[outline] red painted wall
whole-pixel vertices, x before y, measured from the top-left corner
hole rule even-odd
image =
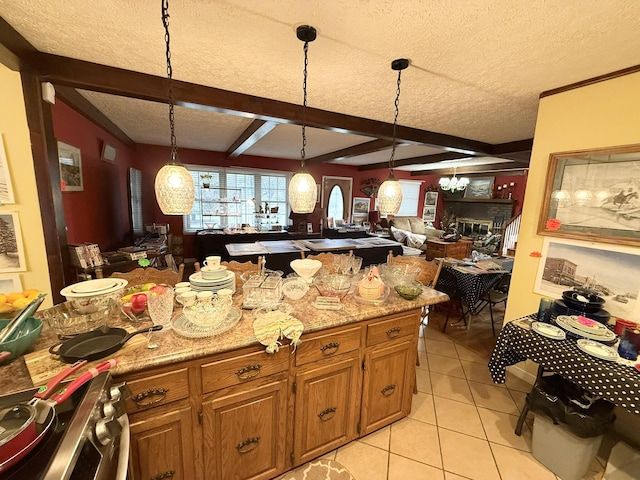
[[[62,192],[68,243],[94,242],[98,244],[103,252],[131,243],[130,233],[128,193],[128,168],[134,164],[136,151],[108,133],[58,99],[52,109],[54,133],[58,141],[62,141],[80,149],[82,163],[83,191]],[[115,164],[101,161],[103,141],[107,141],[118,150]]]

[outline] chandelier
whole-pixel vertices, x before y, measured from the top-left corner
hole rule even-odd
[[[392,149],[389,162],[389,177],[379,187],[378,192],[379,212],[383,215],[395,215],[400,208],[403,197],[401,185],[395,177],[393,173],[396,145],[396,134],[397,120],[399,112],[399,101],[402,70],[406,69],[409,65],[409,59],[397,59],[392,61],[391,66],[392,70],[398,71],[396,96],[395,101],[395,111],[393,127],[393,136]]]
[[[454,173],[451,178],[445,177],[440,178],[439,183],[440,188],[444,191],[449,191],[454,192],[461,191],[465,190],[469,183],[469,179],[465,177],[456,178],[456,169],[454,166]]]
[[[170,161],[162,167],[156,176],[154,185],[156,198],[162,212],[166,215],[185,215],[191,212],[194,201],[194,183],[190,173],[180,162],[177,155],[174,118],[174,100],[172,86],[172,73],[169,28],[168,0],[162,0],[162,19],[165,30],[166,56],[168,80],[170,136],[171,144],[171,154]]]
[[[297,28],[296,33],[298,39],[304,42],[303,50],[304,54],[303,89],[302,139],[301,158],[301,168],[291,179],[288,190],[289,200],[293,213],[313,213],[317,198],[317,192],[315,180],[307,171],[305,165],[306,129],[307,83],[308,49],[308,44],[316,39],[316,28],[304,25]]]

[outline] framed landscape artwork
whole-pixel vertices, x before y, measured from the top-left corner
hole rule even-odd
[[[355,197],[353,200],[353,208],[352,212],[354,215],[361,214],[368,214],[370,205],[370,198]]]
[[[423,220],[426,221],[431,221],[431,222],[435,221],[436,209],[438,196],[438,192],[426,192],[425,197],[423,209]]]
[[[13,212],[9,213],[0,214],[0,273],[26,271],[26,265],[20,225],[18,213]]]
[[[61,182],[61,187],[63,191],[83,191],[82,162],[80,149],[71,145],[58,141],[58,151]]]
[[[23,290],[19,274],[2,274],[0,277],[0,293],[5,294],[16,292],[20,292]]]
[[[614,316],[625,318],[636,318],[640,313],[640,303],[637,298],[640,293],[640,277],[636,274],[640,269],[640,253],[637,248],[621,245],[604,245],[593,242],[584,242],[548,237],[544,239],[542,254],[534,286],[534,292],[552,298],[562,298],[562,292],[578,287],[586,287],[597,292],[605,301],[605,310]]]
[[[14,195],[13,191],[8,163],[4,146],[4,140],[2,135],[0,132],[0,204],[11,204],[15,203]]]
[[[640,144],[604,149],[557,153],[551,153],[538,228],[538,234],[559,237],[640,246],[640,185],[637,179],[640,174]]]
[[[467,187],[464,192],[464,198],[491,199],[493,190],[494,177],[478,177],[476,178],[470,178],[469,183]]]

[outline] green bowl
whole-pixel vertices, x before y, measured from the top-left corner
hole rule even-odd
[[[43,325],[42,320],[34,317],[31,317],[26,320],[22,326],[18,328],[18,332],[13,335],[13,339],[3,343],[0,343],[0,352],[6,351],[10,352],[10,356],[0,363],[3,364],[11,361],[25,353],[34,344],[41,332]],[[11,320],[0,320],[0,331],[6,327]]]
[[[402,285],[398,285],[394,287],[397,294],[403,298],[408,300],[412,300],[418,297],[422,293],[422,289],[420,285],[410,284],[406,284]]]

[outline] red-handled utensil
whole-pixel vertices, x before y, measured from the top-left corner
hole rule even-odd
[[[1,352],[0,353],[0,362],[8,358],[11,354],[11,352],[3,351]]]
[[[39,388],[38,391],[30,401],[0,410],[0,473],[9,468],[30,452],[41,440],[54,423],[55,415],[55,406],[69,398],[77,389],[100,373],[109,369],[117,364],[117,359],[104,362],[89,370],[65,387],[57,392],[53,399],[46,399],[51,395],[62,380],[86,364],[86,361],[79,361],[52,379],[44,386]]]

